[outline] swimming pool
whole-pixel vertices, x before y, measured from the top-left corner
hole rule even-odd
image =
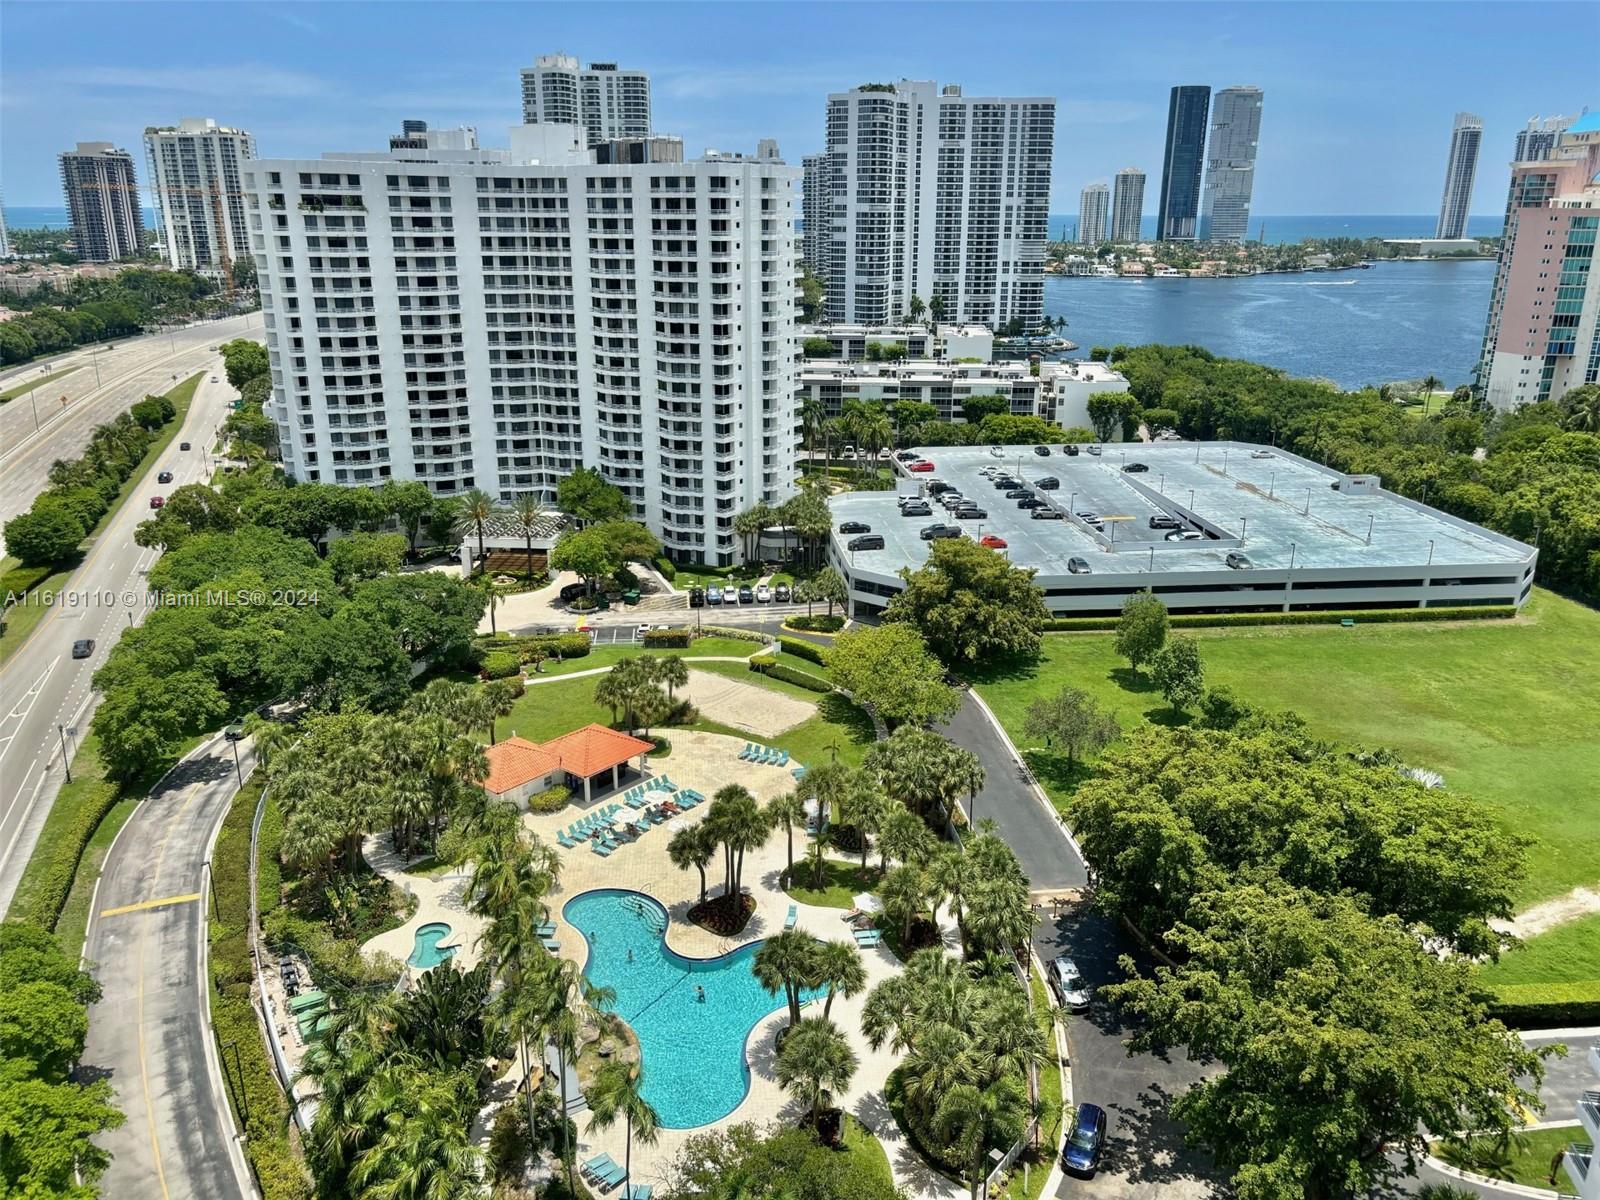
[[[749,1088],[749,1074],[744,1048],[752,1026],[786,1002],[764,991],[750,969],[759,941],[714,959],[689,959],[670,950],[663,941],[668,915],[659,903],[639,892],[604,888],[578,895],[564,905],[563,918],[584,936],[589,948],[585,971],[592,983],[616,990],[615,1012],[633,1028],[640,1042],[642,1061],[641,1093],[655,1108],[664,1128],[693,1128],[719,1119],[736,1109]]]
[[[407,961],[409,965],[421,969],[431,969],[454,955],[460,947],[454,945],[441,947],[440,943],[451,935],[451,925],[443,922],[430,922],[419,926],[414,935],[414,948]]]

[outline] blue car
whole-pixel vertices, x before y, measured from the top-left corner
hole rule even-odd
[[[1066,1140],[1062,1157],[1063,1168],[1068,1172],[1090,1176],[1097,1170],[1107,1136],[1107,1119],[1105,1111],[1097,1105],[1085,1103],[1078,1106],[1071,1131]]]

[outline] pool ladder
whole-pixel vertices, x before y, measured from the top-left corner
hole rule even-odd
[[[664,934],[668,925],[658,908],[638,899],[629,898],[624,901],[624,906],[640,917],[651,931],[658,935]]]

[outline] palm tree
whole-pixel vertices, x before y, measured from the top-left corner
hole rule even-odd
[[[818,985],[827,988],[823,1017],[829,1017],[835,996],[841,995],[848,999],[859,993],[866,984],[866,973],[858,947],[839,939],[821,943],[817,951],[817,969]]]
[[[496,637],[498,633],[495,613],[498,607],[504,601],[504,596],[494,584],[491,578],[485,573],[479,585],[485,596],[485,604],[491,623],[491,635]]]
[[[765,990],[774,995],[784,992],[789,1010],[791,1030],[800,1022],[800,997],[802,990],[818,986],[820,982],[820,945],[812,936],[794,928],[775,934],[762,943],[752,963],[752,972]]]
[[[1430,373],[1421,380],[1420,386],[1424,393],[1424,403],[1425,409],[1434,392],[1442,385],[1442,381],[1436,376]]]
[[[961,849],[951,846],[941,846],[928,862],[926,876],[931,890],[938,897],[948,900],[957,924],[964,928],[964,911],[967,894],[973,883],[971,860]]]
[[[751,793],[740,784],[727,784],[715,794],[704,824],[724,850],[725,862],[724,896],[739,897],[742,893],[742,870],[745,852],[763,844],[770,835],[772,829]]]
[[[984,1006],[977,1028],[976,1062],[988,1078],[997,1079],[1020,1074],[1028,1079],[1030,1104],[1037,1101],[1037,1066],[1049,1060],[1051,1051],[1049,1042],[1020,990],[1008,986],[996,990],[992,1000]]]
[[[948,1090],[939,1102],[933,1124],[951,1144],[960,1149],[971,1166],[970,1184],[972,1200],[976,1200],[980,1183],[984,1176],[985,1151],[991,1143],[1001,1140],[1000,1131],[1020,1130],[1026,1115],[1024,1100],[1013,1081],[1007,1079],[981,1089],[970,1084],[960,1084]]]
[[[882,817],[879,838],[880,861],[882,869],[887,870],[888,862],[891,858],[903,863],[921,862],[927,859],[932,847],[932,839],[924,820],[898,800],[889,803]]]
[[[864,875],[870,836],[877,836],[886,810],[886,798],[866,773],[858,771],[850,771],[850,785],[841,798],[840,817],[842,822],[855,828],[860,842],[860,868]]]
[[[494,499],[486,492],[479,488],[472,488],[460,497],[460,504],[455,521],[456,532],[462,536],[475,531],[478,541],[478,556],[480,560],[484,557],[485,524],[497,511]]]
[[[706,867],[714,856],[717,846],[715,839],[709,835],[706,826],[704,822],[677,830],[669,840],[667,848],[669,859],[678,869],[685,870],[692,866],[700,871],[700,903],[705,903],[707,890]]]
[[[479,692],[479,714],[489,735],[489,743],[492,747],[496,742],[496,722],[499,717],[510,715],[522,693],[522,681],[519,676],[510,679],[494,680],[485,685]]]
[[[810,1018],[791,1028],[777,1059],[776,1072],[780,1085],[793,1092],[807,1104],[813,1127],[819,1122],[823,1110],[848,1086],[858,1067],[858,1059],[842,1031],[825,1018]]]
[[[668,655],[658,660],[655,670],[655,678],[657,682],[666,686],[669,700],[674,699],[676,687],[688,685],[688,667],[680,655]]]
[[[827,418],[826,408],[818,398],[808,396],[801,404],[800,413],[810,461],[813,468],[815,467],[815,455],[818,437]]]
[[[466,1110],[452,1081],[428,1072],[398,1067],[385,1069],[362,1093],[360,1107],[368,1122],[383,1129],[376,1142],[357,1159],[349,1181],[357,1194],[381,1200],[444,1200],[478,1193],[479,1155],[469,1136],[472,1113]]]
[[[547,510],[534,493],[519,493],[511,505],[510,512],[523,533],[527,562],[527,575],[530,580],[534,577],[532,542],[534,535],[541,532]]]
[[[1600,433],[1600,385],[1584,385],[1570,391],[1561,399],[1561,406],[1566,412],[1564,428],[1573,432]]]
[[[928,889],[924,872],[916,866],[906,865],[892,869],[884,878],[878,890],[887,915],[900,922],[902,945],[910,940],[913,923],[925,909],[928,898]]]
[[[814,834],[806,855],[807,861],[812,870],[813,887],[818,890],[822,889],[824,869],[827,861],[826,851],[834,843],[835,834],[833,827],[820,824],[826,814],[819,811],[819,828]]]
[[[982,949],[1010,949],[1021,945],[1029,939],[1037,919],[1029,901],[1026,883],[1012,878],[989,878],[980,880],[969,896],[965,928],[976,946]]]
[[[619,1062],[610,1062],[601,1067],[586,1097],[592,1113],[591,1129],[608,1129],[620,1114],[626,1121],[625,1159],[622,1195],[627,1196],[631,1191],[631,1146],[635,1137],[647,1145],[654,1145],[658,1138],[659,1115],[639,1091],[641,1075],[632,1065]]]
[[[793,885],[794,879],[793,831],[795,824],[804,822],[806,814],[805,800],[795,792],[788,792],[775,797],[766,806],[766,815],[776,829],[780,824],[786,833],[787,843],[787,870],[785,876],[786,883]]]

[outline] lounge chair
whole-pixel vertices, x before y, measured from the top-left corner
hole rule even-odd
[[[789,755],[787,751],[780,750],[778,753],[780,757],[777,765],[782,766],[786,766],[789,760]]]
[[[544,948],[553,954],[557,954],[560,949],[560,943],[556,939],[550,938],[542,938],[541,942]]]
[[[609,1190],[621,1183],[626,1176],[626,1170],[621,1166],[613,1163],[611,1167],[598,1173],[596,1177],[598,1185],[602,1190]]]
[[[590,842],[591,849],[594,853],[602,857],[607,857],[612,853],[612,849],[600,842]]]
[[[556,932],[557,927],[554,922],[545,922],[539,925],[536,932],[542,937],[548,937],[552,935]]]
[[[858,933],[855,940],[859,948],[874,948],[881,944],[882,934],[876,931],[864,933]]]
[[[796,927],[798,916],[797,905],[789,904],[784,927],[787,930],[792,930]]]
[[[580,1171],[586,1175],[595,1175],[605,1169],[615,1167],[616,1163],[608,1153],[602,1153],[581,1164]]]
[[[792,769],[791,773],[796,780],[802,779],[806,773],[806,767],[803,765]]]
[[[572,848],[576,843],[563,831],[557,833],[558,844],[565,848]]]
[[[653,1188],[648,1184],[629,1184],[624,1195],[624,1200],[651,1200]]]

